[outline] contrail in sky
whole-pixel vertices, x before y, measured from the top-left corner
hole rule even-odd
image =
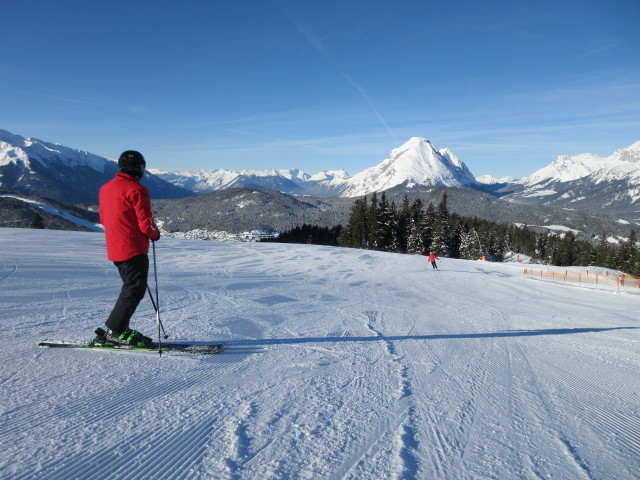
[[[321,39],[316,35],[314,31],[301,21],[293,16],[288,8],[281,4],[292,23],[305,38],[320,55],[330,61],[334,67],[361,95],[365,100],[381,123],[397,144],[397,138],[386,122],[362,87],[357,83],[348,75],[338,67],[333,59],[327,51]]]
[[[357,84],[354,80],[345,73],[339,70],[340,72],[349,83],[356,88],[367,102],[377,117],[392,137],[397,144],[397,139],[395,135],[381,115],[375,107],[369,97],[361,86]]]

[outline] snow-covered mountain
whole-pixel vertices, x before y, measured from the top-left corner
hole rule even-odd
[[[209,193],[215,191],[233,188],[268,188],[286,193],[298,194],[301,190],[299,185],[307,181],[310,177],[305,173],[297,169],[281,170],[270,170],[260,171],[254,170],[234,171],[226,169],[221,169],[210,171],[205,170],[172,172],[150,169],[152,173],[169,182],[198,194]]]
[[[419,137],[413,137],[400,147],[393,149],[387,158],[380,164],[353,176],[347,182],[348,186],[342,195],[352,197],[383,191],[404,183],[411,184],[442,186],[463,188],[476,187],[477,182],[466,166],[448,149],[438,150],[429,140]]]
[[[314,175],[310,175],[298,169],[262,170],[250,170],[234,171],[226,169],[187,171],[172,172],[152,169],[150,171],[159,177],[175,185],[189,190],[197,194],[201,194],[234,188],[267,188],[289,194],[298,195],[309,195],[325,197],[337,196],[344,190],[346,182],[351,176],[344,170],[319,172]]]
[[[308,181],[304,183],[305,194],[315,196],[332,197],[341,195],[345,189],[351,176],[343,169],[341,170],[337,170],[323,171],[311,176]]]
[[[586,153],[573,156],[560,156],[549,165],[535,172],[531,176],[523,178],[520,182],[528,188],[535,189],[545,188],[553,183],[565,183],[589,177],[595,182],[618,180],[640,180],[640,140],[630,146],[616,151],[608,157],[600,157],[594,154]]]
[[[610,213],[629,212],[637,212],[640,205],[640,141],[626,148],[618,150],[608,157],[601,157],[588,153],[571,156],[560,156],[549,165],[508,186],[515,191],[503,198],[514,202],[539,205],[547,205],[588,210],[604,210]]]
[[[490,175],[486,174],[475,178],[477,182],[485,185],[491,185],[508,183],[513,181],[513,177],[508,177],[496,178]]]
[[[200,194],[233,188],[266,188],[294,195],[308,195],[324,197],[353,197],[386,190],[402,184],[413,185],[428,185],[475,188],[479,185],[467,168],[449,149],[439,150],[424,138],[414,137],[401,146],[393,150],[383,162],[352,177],[344,170],[324,171],[311,175],[297,169],[260,171],[256,170],[233,171],[227,169],[172,172],[150,169],[143,180],[156,198],[169,198],[184,197],[191,193]],[[95,203],[98,190],[118,169],[114,160],[60,145],[23,137],[0,129],[0,188],[22,191],[56,199],[68,203]]]
[[[411,185],[429,185],[465,188],[476,188],[478,184],[469,170],[448,148],[439,150],[426,139],[414,136],[401,146],[393,150],[382,163],[351,176],[344,170],[320,172],[312,176],[295,169],[288,170],[242,171],[236,172],[224,169],[211,171],[179,172],[151,171],[160,177],[174,184],[197,193],[204,193],[231,188],[245,187],[252,188],[269,188],[286,193],[302,195],[353,197],[383,191],[404,183]]]
[[[387,190],[399,186],[437,186],[475,189],[520,204],[563,207],[618,215],[629,222],[637,222],[640,209],[640,141],[607,157],[588,154],[559,157],[549,165],[520,180],[513,181],[509,178],[496,179],[486,176],[475,178],[464,164],[448,148],[438,149],[426,138],[413,137],[390,153],[380,164],[351,176],[345,170],[325,171],[310,175],[298,169],[235,171],[224,169],[211,171],[173,172],[149,170],[143,181],[155,198],[176,198],[234,188],[265,188],[293,195],[306,195],[320,197],[354,197]],[[66,203],[96,203],[99,187],[113,176],[118,169],[115,161],[83,151],[35,139],[25,138],[0,129],[0,188],[47,197]]]
[[[99,187],[112,178],[118,170],[116,161],[87,152],[32,138],[25,138],[0,129],[0,188],[32,194],[54,199],[67,204],[81,203],[96,204]],[[177,187],[151,174],[146,174],[142,181],[150,190],[153,196],[164,198],[181,198],[191,194],[187,191]]]
[[[73,168],[83,168],[87,167],[98,172],[103,172],[109,168],[109,160],[85,151],[78,150],[32,138],[25,138],[0,129],[0,167],[12,166],[22,172],[35,172],[38,168],[38,163],[60,163]]]

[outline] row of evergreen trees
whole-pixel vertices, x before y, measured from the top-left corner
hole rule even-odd
[[[338,246],[338,237],[342,227],[339,225],[331,228],[325,227],[321,227],[314,225],[305,224],[296,227],[288,231],[279,234],[277,238],[266,238],[260,241],[263,242],[296,243],[318,244],[323,245]]]
[[[597,245],[587,241],[580,240],[570,231],[561,235],[541,230],[536,231],[525,226],[507,225],[471,217],[464,217],[448,211],[446,192],[437,207],[430,203],[425,207],[421,199],[416,199],[411,205],[406,195],[400,207],[388,202],[383,191],[379,201],[375,192],[369,200],[366,196],[355,201],[351,211],[348,224],[342,228],[337,238],[338,245],[346,247],[367,248],[393,252],[433,252],[438,256],[468,259],[476,259],[484,257],[501,261],[507,253],[512,252],[526,255],[542,263],[548,263],[558,266],[599,266],[623,271],[640,277],[640,251],[635,230],[626,242],[618,246],[611,245],[604,234]]]

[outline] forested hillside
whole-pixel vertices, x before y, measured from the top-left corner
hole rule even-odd
[[[617,245],[610,243],[605,232],[594,242],[578,239],[570,229],[559,234],[546,229],[508,224],[448,212],[448,193],[444,192],[437,206],[432,203],[425,204],[418,198],[411,202],[406,195],[400,206],[388,201],[384,191],[378,200],[377,194],[360,198],[354,202],[347,224],[342,228],[337,227],[320,229],[307,225],[292,230],[281,236],[280,241],[303,243],[308,240],[316,243],[337,244],[344,247],[363,248],[393,252],[426,253],[432,252],[439,256],[467,259],[477,259],[483,257],[500,261],[509,253],[517,253],[529,256],[536,262],[548,263],[558,266],[596,266],[620,270],[640,277],[640,251],[637,246],[637,234],[634,230],[626,241]]]

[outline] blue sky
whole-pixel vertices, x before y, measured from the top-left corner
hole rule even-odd
[[[98,2],[25,0],[5,2],[2,8],[0,91],[0,128],[113,158],[128,148],[143,152],[150,167],[170,170],[299,168],[312,174],[325,169],[345,169],[352,174],[375,165],[412,136],[428,137],[437,148],[449,148],[477,175],[525,177],[559,156],[590,152],[605,156],[640,139],[640,0],[514,1],[382,1],[308,0],[110,1]]]

